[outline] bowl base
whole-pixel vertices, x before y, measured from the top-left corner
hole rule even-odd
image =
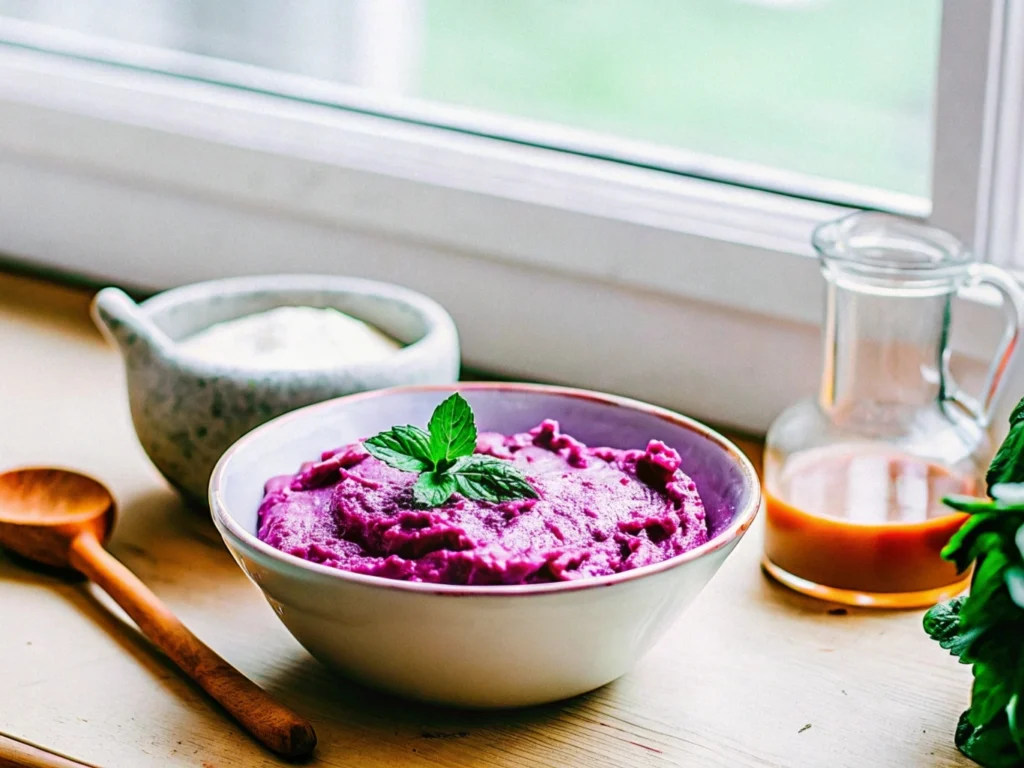
[[[615,682],[627,674],[631,670],[623,670],[608,680],[567,687],[559,691],[535,692],[525,694],[521,691],[502,691],[492,688],[485,690],[442,691],[436,690],[430,692],[408,686],[391,684],[385,681],[322,659],[311,652],[315,659],[339,679],[359,686],[376,694],[406,701],[414,704],[460,711],[512,711],[549,706],[555,707],[588,695]]]

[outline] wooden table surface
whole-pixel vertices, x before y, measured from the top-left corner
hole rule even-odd
[[[211,646],[314,723],[320,740],[315,766],[618,766],[898,768],[972,765],[951,745],[957,717],[967,704],[971,674],[923,635],[920,614],[843,610],[796,595],[768,581],[758,568],[761,530],[757,525],[686,614],[630,675],[598,691],[568,702],[520,712],[467,713],[414,705],[368,691],[329,674],[294,641],[231,559],[207,517],[185,509],[145,457],[135,438],[129,419],[119,356],[105,345],[87,317],[88,293],[19,277],[0,276],[0,404],[0,465],[57,464],[78,468],[105,480],[120,501],[121,519],[110,547]],[[103,767],[189,766],[214,767],[277,765],[149,647],[126,618],[96,589],[30,570],[0,553],[0,731]],[[748,441],[742,446],[757,458],[758,446]]]

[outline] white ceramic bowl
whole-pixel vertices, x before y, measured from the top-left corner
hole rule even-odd
[[[516,707],[559,700],[600,687],[629,671],[709,581],[752,522],[760,506],[760,486],[752,464],[732,443],[703,425],[672,412],[630,400],[578,390],[528,385],[491,383],[397,388],[346,397],[298,410],[259,427],[232,446],[218,463],[211,480],[210,500],[214,521],[238,564],[260,588],[289,631],[320,661],[367,685],[419,700],[469,707]],[[657,438],[678,450],[705,503],[711,538],[707,544],[668,561],[612,576],[561,583],[519,586],[471,587],[404,582],[346,572],[298,559],[257,540],[257,512],[268,477],[295,472],[300,464],[327,450],[399,424],[425,425],[435,405],[457,388],[474,408],[479,429],[511,433],[531,428],[545,418],[556,418],[567,432],[591,444],[633,449]]]

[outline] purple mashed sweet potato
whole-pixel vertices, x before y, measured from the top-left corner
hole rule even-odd
[[[370,456],[359,442],[323,454],[319,462],[304,463],[297,474],[269,479],[259,511],[259,538],[271,546],[302,559],[352,572],[402,580],[459,585],[507,585],[552,582],[608,575],[667,560],[708,541],[704,507],[694,482],[680,470],[680,455],[659,441],[651,441],[645,450],[591,449],[560,430],[557,422],[548,420],[526,433],[507,436],[494,433],[479,434],[476,452],[511,461],[527,478],[540,497],[496,503],[470,500],[456,494],[436,509],[415,508],[411,491],[417,475],[397,470]]]

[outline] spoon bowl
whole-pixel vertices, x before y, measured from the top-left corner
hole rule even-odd
[[[72,541],[83,533],[90,534],[102,544],[108,539],[115,521],[115,501],[109,490],[95,479],[73,471],[53,468],[26,468],[0,474],[0,546],[30,560],[58,568],[71,568],[70,555]]]
[[[308,757],[316,746],[316,736],[311,725],[254,684],[192,634],[139,579],[103,547],[114,525],[115,503],[112,494],[98,481],[73,471],[51,468],[19,469],[0,474],[0,545],[30,560],[58,568],[74,568],[103,589],[124,609],[147,637],[258,740],[274,752],[295,759]]]

